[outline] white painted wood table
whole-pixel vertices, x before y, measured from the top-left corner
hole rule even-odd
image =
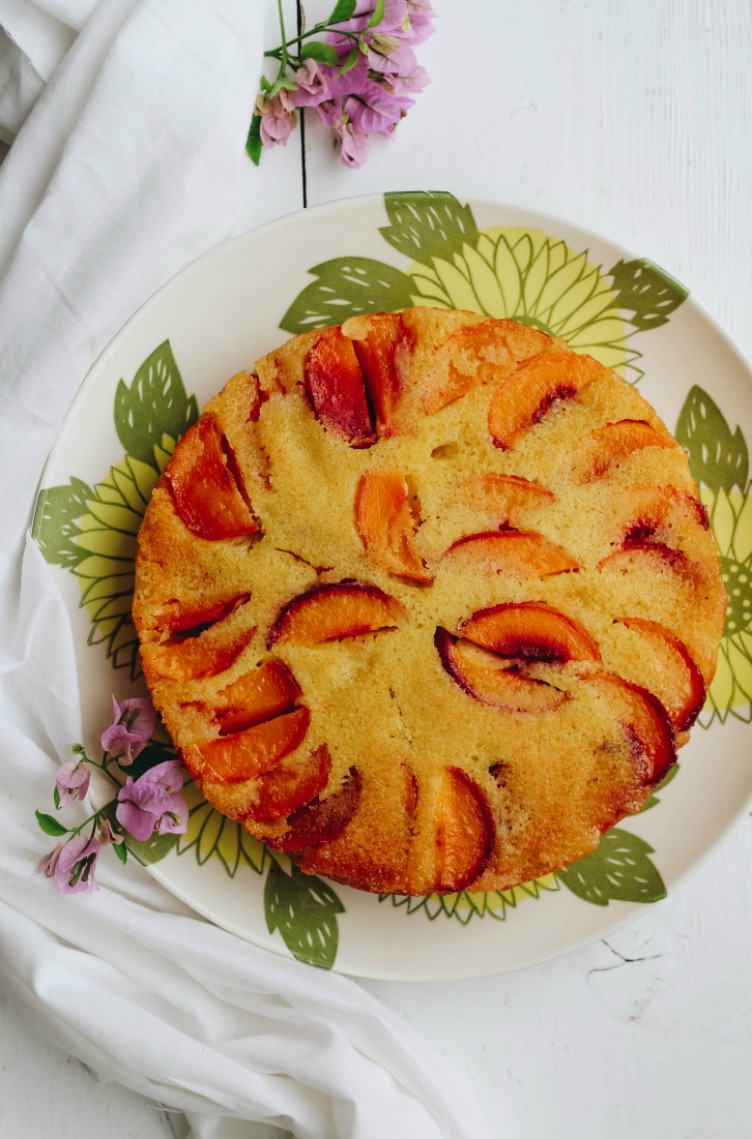
[[[365,167],[349,172],[334,158],[316,123],[308,122],[304,155],[298,133],[286,148],[266,156],[258,173],[258,223],[299,208],[353,195],[403,189],[447,189],[461,198],[488,198],[553,214],[596,231],[653,260],[689,286],[748,356],[752,358],[752,80],[748,61],[752,44],[752,9],[746,0],[601,0],[528,0],[522,5],[506,0],[436,0],[437,35],[420,49],[420,59],[434,79],[392,141],[377,142]],[[471,1075],[500,1138],[533,1139],[574,1136],[583,1139],[748,1139],[752,1131],[752,830],[747,817],[684,887],[617,934],[552,962],[496,978],[448,983],[366,982],[366,987],[436,1042],[459,1067]],[[104,1133],[151,1139],[172,1134],[166,1114],[126,1090],[95,1083],[81,1066],[29,1032],[23,1024],[5,1022],[0,1033],[0,1134],[89,1138]],[[325,14],[331,4],[310,1],[308,19]]]

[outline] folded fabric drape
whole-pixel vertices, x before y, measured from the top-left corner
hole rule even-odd
[[[0,552],[0,1001],[98,1073],[183,1112],[199,1139],[290,1133],[308,1139],[482,1137],[488,1133],[469,1082],[431,1046],[354,982],[260,950],[196,917],[137,866],[100,865],[98,894],[61,897],[33,867],[51,843],[35,828],[34,809],[48,804],[57,765],[81,734],[81,695],[77,688],[70,623],[50,570],[27,533],[41,470],[74,394],[94,359],[132,312],[165,281],[201,253],[255,223],[258,205],[242,145],[260,67],[263,5],[240,0],[186,5],[183,0],[111,0],[98,4],[0,2],[0,22],[39,79],[28,115],[0,172]],[[42,39],[45,13],[72,42],[59,60],[34,63],[34,34]]]

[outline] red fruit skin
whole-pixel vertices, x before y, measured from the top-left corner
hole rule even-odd
[[[283,759],[277,767],[259,776],[257,782],[257,797],[244,816],[258,822],[264,822],[289,816],[301,810],[319,795],[326,786],[331,768],[331,758],[327,745],[322,745],[307,756],[292,755]]]
[[[445,628],[437,627],[434,642],[444,670],[461,690],[479,702],[502,711],[537,714],[556,710],[569,700],[569,695],[537,679],[533,679],[511,671],[513,664],[507,660],[506,669],[500,659],[496,669],[490,663],[485,675],[479,675],[476,667],[475,674],[463,658],[457,641]],[[489,659],[493,661],[493,654],[488,652]]]
[[[683,691],[678,697],[675,706],[666,709],[676,732],[688,731],[692,727],[704,705],[707,693],[706,686],[702,673],[683,642],[668,629],[658,623],[646,619],[625,617],[616,619],[618,623],[649,638],[656,638],[663,641],[676,654],[682,671]]]
[[[254,534],[260,529],[258,522],[241,493],[225,443],[212,416],[204,414],[180,440],[165,470],[165,479],[171,490],[178,516],[193,534],[209,540],[224,540]]]
[[[287,852],[298,852],[308,848],[320,846],[333,841],[341,835],[357,810],[362,788],[361,777],[356,768],[351,768],[348,776],[340,788],[323,800],[317,799],[293,814],[288,819],[289,828],[282,836],[266,839],[274,848]]]
[[[193,777],[211,782],[237,784],[252,779],[276,766],[283,758],[300,746],[306,734],[310,721],[310,713],[306,707],[298,707],[293,711],[262,722],[242,731],[184,749],[183,759]]]
[[[449,767],[445,771],[439,803],[437,838],[439,857],[434,891],[440,893],[455,893],[466,889],[485,869],[493,851],[496,830],[492,814],[483,792],[466,772],[456,767]]]
[[[304,367],[305,388],[317,418],[322,426],[342,439],[353,448],[370,447],[376,440],[367,399],[363,376],[351,341],[343,335],[339,326],[324,330],[307,354]]]
[[[178,601],[172,602],[162,608],[159,624],[177,638],[198,636],[203,630],[229,616],[235,609],[244,604],[250,599],[250,593],[244,592],[202,607],[190,607]]]
[[[522,662],[538,662],[561,665],[571,660],[584,660],[601,661],[600,649],[583,627],[559,611],[541,602],[521,602],[517,603],[504,603],[476,612],[459,627],[460,636],[503,657]]]
[[[396,627],[396,623],[404,614],[404,609],[398,601],[375,586],[360,582],[341,582],[317,586],[294,598],[283,607],[269,630],[267,643],[269,648],[278,643],[320,643]],[[320,631],[316,632],[316,620],[320,620]]]
[[[387,437],[393,434],[398,427],[398,415],[402,392],[401,382],[395,356],[402,350],[408,351],[412,343],[410,333],[406,330],[400,314],[381,313],[370,316],[368,333],[365,339],[353,341],[353,346],[362,371],[371,405],[375,413],[377,433],[381,437]]]

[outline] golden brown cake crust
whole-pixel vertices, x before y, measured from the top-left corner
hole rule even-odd
[[[231,380],[182,439],[154,492],[139,535],[134,613],[147,685],[188,770],[212,804],[312,872],[370,891],[410,893],[507,888],[566,865],[593,850],[605,830],[642,805],[685,741],[713,676],[726,608],[716,547],[683,451],[640,393],[600,364],[525,326],[459,312],[421,308],[349,319],[343,326],[300,335]]]

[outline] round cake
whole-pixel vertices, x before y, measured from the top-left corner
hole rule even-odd
[[[298,336],[232,379],[180,441],[152,496],[139,536],[134,614],[146,683],[184,764],[210,803],[303,868],[364,890],[410,894],[507,888],[565,866],[594,849],[605,830],[641,807],[685,743],[714,673],[726,608],[716,546],[684,452],[640,393],[602,365],[528,326],[459,312],[417,307],[397,314],[364,315]]]

